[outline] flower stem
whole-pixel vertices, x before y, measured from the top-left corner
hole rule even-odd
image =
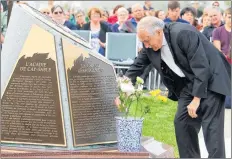
[[[127,98],[130,99],[129,104],[127,108],[126,115],[126,119],[127,119],[130,109],[132,103],[132,99],[128,98],[132,96],[131,95]]]
[[[139,101],[137,94],[136,96],[136,101],[137,99],[136,104],[135,116],[135,120],[136,118],[138,106],[138,99]]]

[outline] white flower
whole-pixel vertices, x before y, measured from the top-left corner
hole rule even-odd
[[[134,85],[133,87],[132,83],[122,83],[121,82],[120,87],[123,93],[124,92],[128,94],[126,95],[129,95],[135,92]]]
[[[143,90],[143,85],[138,85],[138,90],[141,91]]]

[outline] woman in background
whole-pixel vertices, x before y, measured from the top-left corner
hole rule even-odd
[[[90,20],[91,21],[83,25],[84,26],[80,29],[82,30],[90,30],[91,32],[91,46],[99,53],[104,56],[105,56],[105,50],[106,34],[107,32],[111,32],[110,26],[106,24],[106,22],[101,21],[102,16],[102,12],[100,9],[96,8],[91,8],[88,13],[88,16]]]
[[[113,24],[114,24],[118,21],[117,16],[117,12],[119,8],[124,7],[123,5],[118,5],[114,8],[113,13],[113,15],[108,18],[108,23]]]

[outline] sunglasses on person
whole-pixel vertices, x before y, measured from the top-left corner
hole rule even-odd
[[[59,14],[63,14],[63,12],[62,11],[56,12],[53,13],[57,15],[59,12]]]

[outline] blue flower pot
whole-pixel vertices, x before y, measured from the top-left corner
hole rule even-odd
[[[141,147],[141,143],[140,142],[142,130],[143,122],[143,117],[142,119],[138,118],[134,118],[128,117],[129,118],[121,117],[115,117],[116,119],[117,140],[118,142],[118,150],[121,152],[140,152]]]

